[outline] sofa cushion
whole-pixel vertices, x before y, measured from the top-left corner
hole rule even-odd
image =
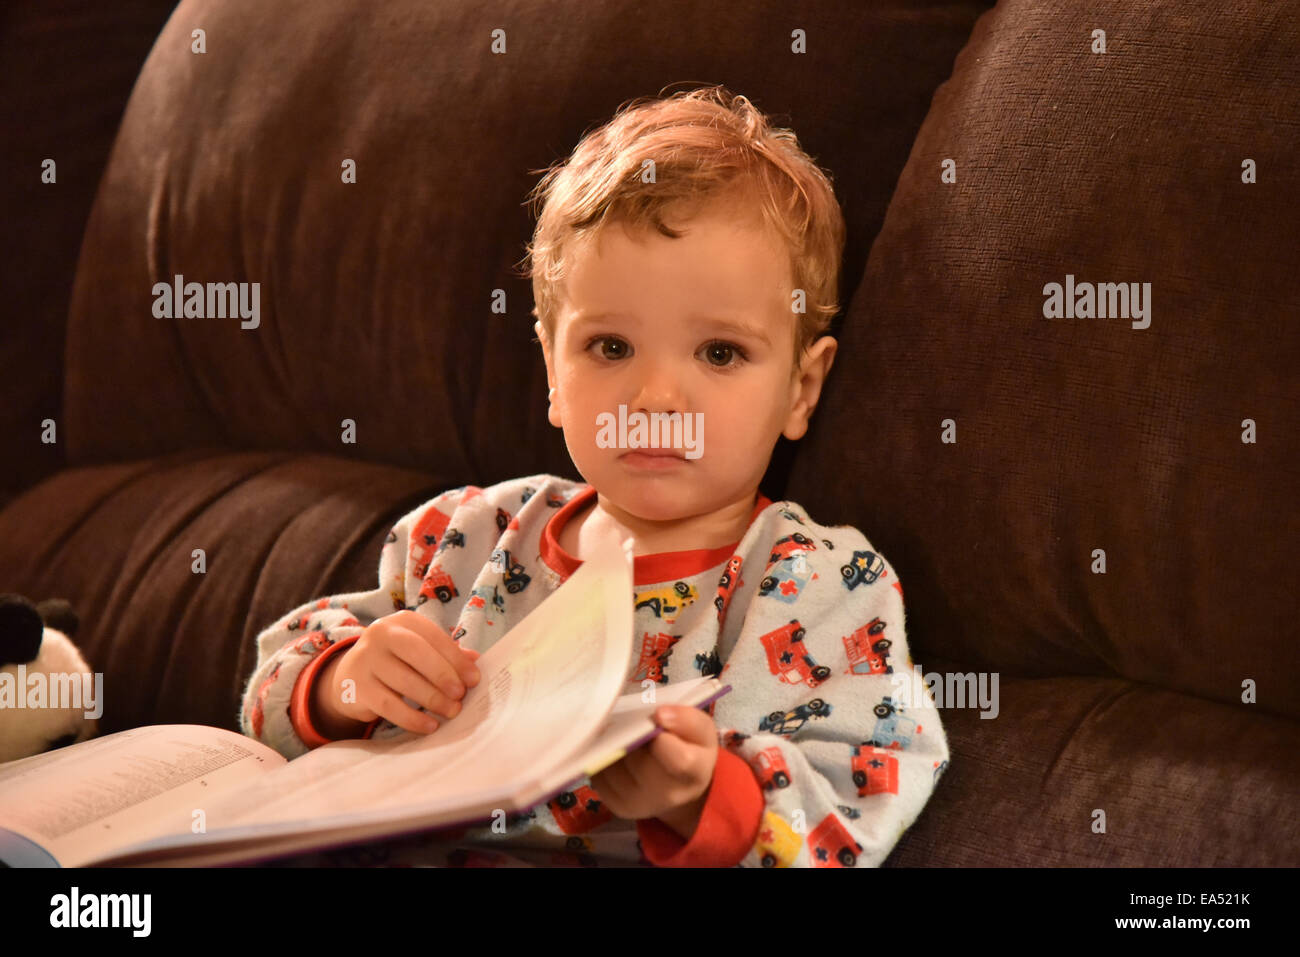
[[[996,718],[983,718],[973,706],[939,711],[952,754],[951,763],[920,817],[885,862],[890,866],[1035,867],[1294,867],[1300,840],[1300,821],[1293,811],[1295,783],[1300,776],[1300,752],[1295,721],[1117,678],[1017,678],[1001,675]],[[956,674],[969,668],[932,655],[924,671]]]
[[[1099,8],[1072,3],[1005,0],[981,18],[918,135],[844,326],[840,354],[787,490],[792,499],[817,496],[838,519],[860,526],[900,572],[919,661],[934,652],[979,668],[1026,675],[1115,674],[1242,707],[1243,687],[1255,687],[1253,710],[1300,716],[1294,570],[1299,563],[1300,391],[1300,333],[1294,212],[1300,205],[1293,151],[1300,138],[1300,8],[1284,5],[1229,7],[1203,0],[1170,0]],[[1049,283],[1150,283],[1150,326],[1135,318],[1046,318]],[[1106,29],[1106,53],[1090,52],[1096,27]],[[1257,183],[1242,182],[1246,159],[1257,164]],[[956,163],[956,183],[940,179],[948,159]]]
[[[155,723],[200,723],[237,730],[243,687],[256,665],[256,634],[313,597],[376,588],[380,548],[395,519],[439,492],[465,483],[396,468],[306,454],[195,450],[137,462],[63,470],[0,509],[0,582],[34,599],[68,597],[81,621],[75,640],[94,670],[104,674],[102,734]],[[195,549],[203,549],[202,571],[196,571]]]

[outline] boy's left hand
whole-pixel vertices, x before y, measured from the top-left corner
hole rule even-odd
[[[696,707],[665,705],[655,710],[655,722],[664,730],[651,741],[591,778],[591,783],[614,816],[635,820],[658,817],[688,839],[698,821],[713,774],[719,745],[714,720],[706,711]]]

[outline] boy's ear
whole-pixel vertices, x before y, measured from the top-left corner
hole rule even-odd
[[[549,346],[540,320],[534,322],[534,328],[536,336],[541,344],[545,363],[549,379],[551,372],[551,359]]]
[[[539,319],[534,325],[535,332],[542,346],[548,384],[551,388],[548,398],[548,420],[555,428],[563,428],[563,422],[560,416],[558,407],[555,401],[554,378],[553,368],[548,344],[544,335],[542,326]]]
[[[808,350],[791,385],[792,404],[783,434],[789,440],[798,440],[806,433],[809,420],[819,400],[821,391],[831,368],[838,344],[831,336],[823,336]]]

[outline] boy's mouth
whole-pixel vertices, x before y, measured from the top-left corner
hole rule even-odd
[[[677,451],[666,449],[644,449],[629,451],[620,456],[620,460],[631,466],[654,469],[671,468],[686,461],[685,457]]]

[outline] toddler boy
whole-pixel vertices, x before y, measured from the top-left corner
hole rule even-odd
[[[834,358],[837,342],[825,333],[836,304],[845,225],[830,183],[788,131],[776,130],[743,98],[710,87],[660,100],[635,101],[582,141],[567,162],[548,171],[533,193],[542,208],[529,251],[539,337],[550,388],[549,422],[561,430],[581,482],[544,474],[446,491],[399,519],[382,550],[377,589],[308,602],[263,632],[241,714],[242,730],[292,758],[335,738],[437,732],[434,721],[454,720],[466,689],[478,680],[474,660],[568,578],[601,535],[634,537],[635,642],[623,693],[714,674],[733,687],[707,710],[664,706],[655,715],[664,732],[637,751],[545,804],[510,818],[503,834],[486,825],[405,842],[425,863],[652,864],[663,866],[872,866],[880,864],[921,811],[949,759],[945,733],[928,694],[904,695],[894,675],[911,676],[902,590],[894,570],[857,528],[818,524],[794,501],[771,502],[757,490],[778,437],[802,438]]]

